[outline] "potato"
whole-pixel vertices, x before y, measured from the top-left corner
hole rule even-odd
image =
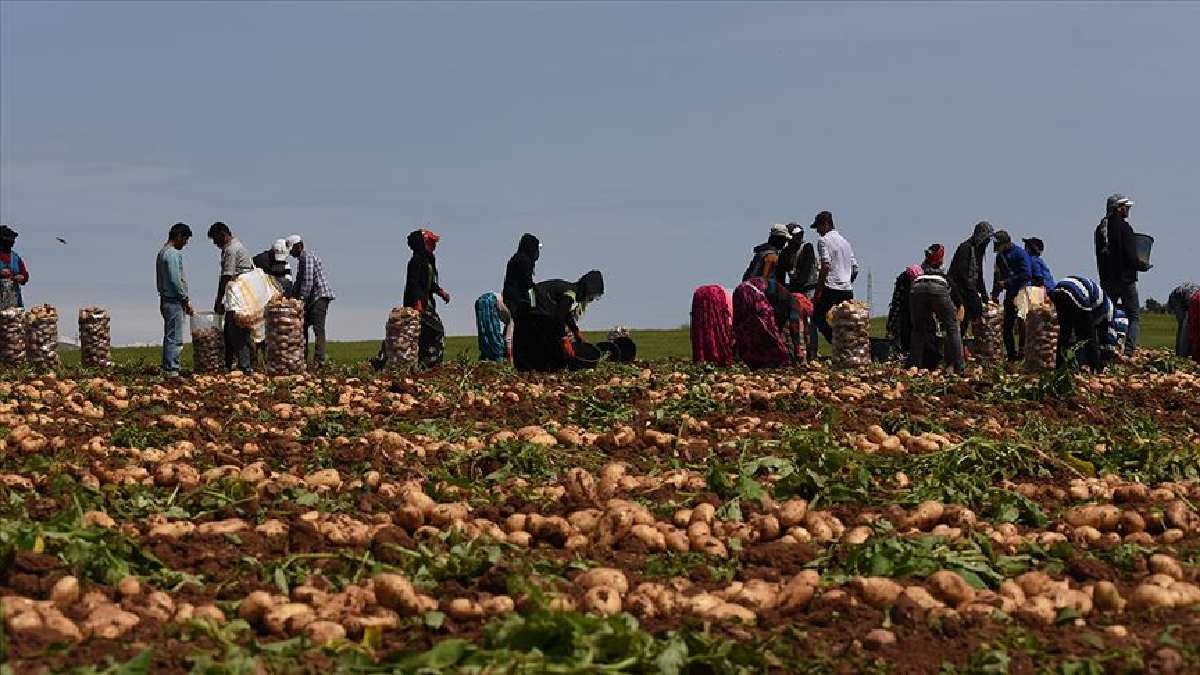
[[[928,530],[938,523],[944,514],[945,508],[941,503],[934,501],[926,501],[919,504],[908,516],[903,523],[905,527],[921,530]]]
[[[801,524],[804,520],[805,516],[807,512],[808,504],[806,500],[797,498],[793,498],[786,501],[779,506],[778,516],[781,527],[786,530]]]
[[[205,604],[194,608],[192,614],[194,619],[209,622],[218,625],[224,624],[226,620],[224,613],[214,605],[210,604]]]
[[[622,609],[621,594],[614,588],[606,586],[598,586],[587,589],[583,598],[583,606],[585,610],[604,616],[608,616],[619,613]]]
[[[599,587],[606,587],[614,589],[624,596],[629,590],[628,580],[623,571],[613,568],[598,567],[587,570],[576,577],[574,582],[583,589],[589,589]]]
[[[780,593],[777,605],[783,613],[794,613],[805,609],[811,601],[820,582],[819,574],[814,570],[806,570],[795,576],[784,585]]]
[[[1057,611],[1052,601],[1043,595],[1029,599],[1013,613],[1016,617],[1028,623],[1041,626],[1052,626],[1057,617]]]
[[[408,616],[418,613],[419,605],[416,592],[410,581],[405,577],[398,574],[385,573],[374,576],[373,587],[376,600],[383,607],[394,610],[404,616]]]
[[[873,443],[879,444],[883,443],[885,439],[889,438],[889,434],[879,425],[871,425],[866,432],[866,436],[869,441]]]
[[[495,616],[510,613],[515,610],[515,604],[512,598],[506,595],[499,595],[487,598],[481,601],[480,605],[485,615],[489,616]]]
[[[870,537],[872,532],[870,527],[864,526],[858,526],[847,531],[840,540],[842,544],[849,545],[860,545],[866,542]]]
[[[1052,579],[1044,572],[1038,571],[1031,571],[1023,574],[1016,578],[1016,581],[1027,598],[1043,594],[1049,591],[1053,583]]]
[[[142,588],[140,581],[135,577],[131,575],[123,578],[117,583],[117,589],[120,594],[125,597],[133,597],[141,594]]]
[[[1101,531],[1114,531],[1120,521],[1122,511],[1119,508],[1110,504],[1092,504],[1068,510],[1065,515],[1068,524],[1076,527],[1085,526],[1091,526]]]
[[[640,541],[645,548],[650,551],[655,552],[666,550],[666,541],[663,533],[648,525],[642,524],[634,524],[630,530],[630,535]]]
[[[970,586],[962,576],[952,571],[946,570],[940,570],[929,577],[928,581],[936,596],[951,606],[961,606],[974,600],[976,594],[974,588]]]
[[[1095,584],[1093,592],[1093,602],[1096,609],[1103,612],[1119,612],[1123,610],[1126,602],[1121,596],[1117,587],[1112,582],[1106,581],[1100,581]]]
[[[275,604],[270,594],[264,591],[254,591],[244,598],[239,605],[238,612],[239,617],[252,624],[260,623],[265,615]]]
[[[904,589],[902,585],[890,579],[882,577],[857,577],[851,580],[851,587],[856,590],[867,604],[878,609],[887,609],[894,605],[897,599]]]
[[[1137,611],[1170,608],[1175,606],[1177,595],[1168,588],[1152,584],[1143,584],[1134,591],[1128,602],[1129,609]]]
[[[596,530],[602,517],[603,513],[597,509],[583,509],[585,510],[575,511],[568,516],[568,521],[571,526],[583,534],[589,534]]]
[[[107,604],[98,607],[91,611],[81,625],[82,634],[109,640],[119,638],[140,623],[140,618],[135,614],[124,611],[115,605]]]
[[[61,609],[66,609],[75,603],[80,598],[80,585],[78,579],[73,576],[64,576],[55,583],[50,592],[49,598],[55,605]]]
[[[308,624],[304,629],[305,634],[309,640],[318,645],[323,645],[340,640],[345,639],[346,635],[346,631],[342,625],[333,621],[323,620],[319,620]]]
[[[711,504],[707,503],[703,503],[696,506],[692,511],[689,524],[702,523],[712,526],[711,525],[715,519],[715,507]]]
[[[711,536],[699,537],[691,540],[691,549],[714,557],[723,558],[728,557],[728,552],[723,542]]]
[[[898,596],[895,606],[897,615],[901,622],[911,623],[921,621],[929,611],[938,608],[944,607],[943,603],[935,598],[925,589],[919,586],[908,586]]]
[[[776,516],[759,514],[751,518],[750,524],[754,529],[760,541],[771,541],[779,538],[781,531],[781,525],[779,520]]]
[[[483,609],[479,602],[469,598],[455,598],[448,603],[447,610],[447,614],[452,618],[459,621],[472,621],[477,620],[483,617],[484,613]]]
[[[316,618],[315,612],[309,605],[302,603],[292,603],[288,602],[275,607],[269,610],[264,617],[263,622],[266,627],[273,635],[293,635],[303,630],[308,624],[313,622]]]
[[[1164,574],[1176,580],[1182,580],[1184,577],[1184,573],[1180,564],[1173,558],[1167,555],[1161,554],[1153,554],[1149,560],[1149,568],[1152,573],[1159,574]]]

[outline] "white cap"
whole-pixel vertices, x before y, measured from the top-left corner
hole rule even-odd
[[[771,226],[770,233],[770,237],[779,236],[789,240],[792,236],[787,225],[785,224],[776,223]]]
[[[298,234],[292,234],[287,237],[284,241],[289,250],[297,244],[302,243],[302,237]]]
[[[1116,205],[1121,206],[1125,206],[1132,207],[1136,204],[1133,200],[1126,197],[1123,197],[1117,200]]]
[[[289,248],[286,239],[277,239],[272,246],[272,251],[274,260],[279,261],[286,261],[289,253]]]

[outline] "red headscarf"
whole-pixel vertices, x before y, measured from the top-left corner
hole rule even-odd
[[[427,230],[422,230],[422,234],[426,249],[430,254],[434,253],[437,244],[440,240],[439,236],[431,231]]]
[[[945,249],[943,245],[939,243],[935,243],[925,250],[925,264],[935,268],[941,267],[944,261]]]

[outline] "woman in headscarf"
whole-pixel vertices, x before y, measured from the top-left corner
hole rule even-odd
[[[24,260],[12,249],[19,234],[7,226],[0,225],[0,310],[24,306],[22,294],[22,287],[29,281],[29,275]]]
[[[511,316],[499,293],[489,292],[480,296],[475,303],[478,343],[481,360],[499,362],[505,361],[511,356],[512,340],[512,325]]]
[[[509,310],[513,325],[513,343],[512,350],[514,364],[519,371],[531,370],[530,364],[521,361],[524,355],[534,353],[536,349],[532,342],[534,337],[533,327],[529,325],[536,304],[534,274],[536,263],[540,256],[541,245],[537,237],[526,232],[520,239],[517,250],[507,263],[502,290],[502,301]]]
[[[732,312],[728,293],[719,285],[706,285],[696,289],[693,295],[691,313],[690,330],[694,362],[700,363],[709,362],[728,367],[733,361]]]
[[[535,371],[548,372],[565,369],[570,359],[574,357],[573,341],[583,342],[577,321],[590,303],[600,298],[604,291],[603,277],[599,271],[590,271],[576,282],[554,279],[534,284],[535,305],[519,326],[514,339],[514,364],[518,371]]]
[[[436,263],[435,250],[440,237],[429,230],[421,229],[410,232],[407,241],[413,253],[408,264],[403,306],[416,309],[420,316],[420,332],[418,340],[418,363],[423,368],[431,368],[441,364],[444,354],[444,327],[436,309],[435,295],[449,304],[451,295],[440,287]]]
[[[733,295],[733,332],[735,356],[754,369],[786,366],[791,360],[790,351],[775,321],[774,311],[766,293],[766,285],[762,278],[754,277],[739,285]]]

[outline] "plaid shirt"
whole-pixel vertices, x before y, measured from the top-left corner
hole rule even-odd
[[[334,300],[335,296],[329,284],[323,263],[313,252],[305,251],[299,259],[296,279],[293,286],[292,295],[307,302],[323,299]]]

